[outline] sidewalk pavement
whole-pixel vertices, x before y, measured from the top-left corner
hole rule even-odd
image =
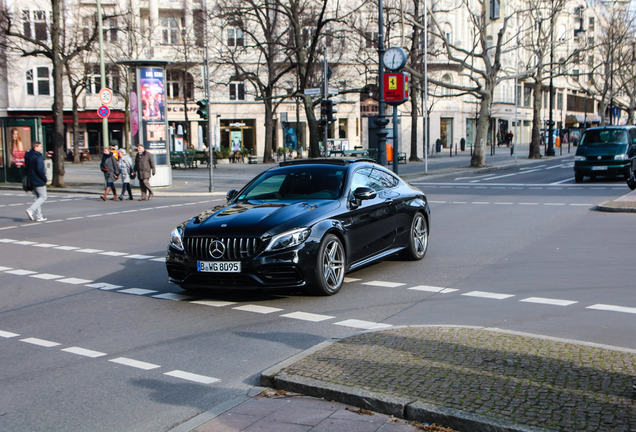
[[[218,407],[175,428],[171,432],[307,431],[318,432],[403,432],[409,431],[518,432],[568,431],[577,432],[633,432],[636,427],[636,350],[559,339],[489,328],[444,326],[401,327],[360,333],[323,343],[262,373],[260,384],[269,388],[254,388],[252,394]]]

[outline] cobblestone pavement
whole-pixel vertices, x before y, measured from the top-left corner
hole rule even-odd
[[[439,327],[405,327],[359,334],[330,343],[265,373],[261,382],[274,387],[332,399],[408,419],[441,424],[464,431],[491,431],[534,430],[634,432],[636,428],[636,351],[481,328]]]

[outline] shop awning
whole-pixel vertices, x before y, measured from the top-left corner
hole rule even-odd
[[[566,123],[578,123],[582,124],[586,122],[589,123],[596,123],[601,121],[600,116],[594,113],[587,113],[587,115],[582,113],[578,113],[574,114],[566,114]]]
[[[53,123],[53,118],[51,112],[12,112],[8,114],[11,117],[35,116],[40,117],[43,124],[49,124]],[[88,111],[80,111],[78,115],[80,123],[101,123],[102,119],[97,114],[97,110],[92,110]],[[122,111],[111,111],[108,121],[115,123],[122,123],[125,119],[125,113]],[[72,113],[65,110],[64,115],[64,124],[72,124],[73,120]]]

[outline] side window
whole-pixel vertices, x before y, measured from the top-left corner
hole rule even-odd
[[[373,187],[378,192],[382,190],[394,187],[398,184],[398,180],[390,174],[384,171],[376,169],[373,169],[369,177],[372,185],[369,187]]]
[[[352,178],[351,185],[351,189],[350,187],[351,192],[355,191],[359,187],[374,187],[369,184],[369,176],[372,170],[371,168],[363,168],[356,170]]]

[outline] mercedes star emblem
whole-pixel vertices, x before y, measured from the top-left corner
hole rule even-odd
[[[218,240],[215,240],[210,243],[209,250],[210,256],[215,259],[219,259],[223,257],[225,250],[225,246],[222,241]]]

